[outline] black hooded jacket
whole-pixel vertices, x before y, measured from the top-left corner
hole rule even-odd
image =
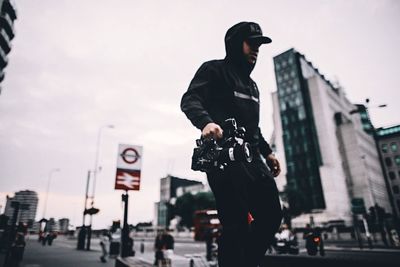
[[[220,125],[228,118],[235,118],[239,127],[243,126],[246,129],[245,140],[251,144],[254,153],[260,152],[265,157],[271,153],[272,151],[269,145],[262,136],[259,126],[259,115],[260,107],[259,92],[256,83],[249,77],[254,65],[247,63],[243,54],[243,42],[245,38],[240,31],[241,22],[228,30],[225,37],[226,58],[222,60],[214,60],[203,63],[194,76],[187,91],[183,96],[181,102],[181,108],[193,125],[201,130],[209,123],[213,122]]]

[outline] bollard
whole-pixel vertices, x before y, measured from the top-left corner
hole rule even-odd
[[[190,263],[189,267],[194,267],[194,262],[193,258],[190,259]]]

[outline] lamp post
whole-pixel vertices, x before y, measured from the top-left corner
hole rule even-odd
[[[93,207],[95,194],[96,186],[96,182],[97,174],[99,170],[98,164],[99,158],[99,153],[100,149],[101,139],[102,130],[106,128],[114,129],[114,125],[104,125],[100,127],[98,131],[97,142],[96,148],[95,163],[93,173],[93,179],[92,198],[92,202],[91,204]]]
[[[96,147],[95,162],[93,173],[93,185],[91,199],[91,208],[87,210],[86,207],[86,202],[85,204],[85,208],[84,215],[89,213],[90,217],[90,222],[88,228],[88,234],[87,239],[86,250],[90,250],[91,242],[92,225],[93,219],[93,215],[97,213],[99,210],[94,208],[94,200],[95,196],[96,184],[97,174],[99,170],[99,166],[98,166],[100,150],[102,129],[108,128],[112,129],[115,126],[110,124],[111,125],[104,125],[100,127],[98,131]],[[88,180],[87,184],[89,184],[90,175],[90,171],[89,170],[88,176]]]
[[[44,205],[43,213],[43,217],[44,219],[46,218],[46,214],[47,206],[48,197],[50,186],[52,175],[54,172],[58,172],[61,170],[58,168],[54,168],[56,169],[52,169],[49,173],[47,185],[45,200]]]
[[[43,210],[43,214],[40,226],[41,229],[40,230],[41,232],[42,226],[45,231],[47,227],[47,223],[46,214],[47,208],[48,196],[51,182],[52,174],[55,172],[59,172],[60,170],[59,168],[55,168],[51,170],[50,171],[48,177],[46,192],[44,206]],[[42,223],[44,223],[44,227],[43,227]]]

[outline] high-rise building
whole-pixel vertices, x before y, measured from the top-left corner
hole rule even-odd
[[[177,196],[177,189],[180,187],[197,185],[201,185],[201,182],[185,179],[180,178],[169,175],[160,179],[160,202],[156,203],[155,207],[157,210],[157,219],[156,223],[158,226],[169,227],[169,221],[173,218],[170,210],[170,205],[176,200]]]
[[[391,201],[393,212],[397,217],[400,217],[400,125],[390,127],[382,128],[378,128],[376,131],[376,137],[378,144],[382,161],[381,161],[383,170],[386,174]]]
[[[6,198],[7,198],[5,210],[5,215],[12,219],[14,209],[12,206],[12,202],[19,202],[21,206],[21,204],[27,204],[27,209],[20,209],[18,218],[17,222],[27,223],[31,228],[35,219],[37,210],[38,202],[38,196],[36,192],[28,190],[25,190],[16,192],[14,197],[9,197],[7,194]]]
[[[13,24],[17,17],[16,12],[14,1],[8,0],[0,0],[0,84],[4,80],[5,75],[4,70],[8,64],[8,60],[7,56],[11,50],[11,41],[15,36],[14,32],[14,28]],[[2,89],[0,85],[0,94]]]
[[[62,233],[68,233],[69,227],[69,219],[67,218],[63,218],[58,220],[59,232]]]
[[[285,191],[292,212],[296,214],[304,214],[293,221],[301,226],[309,222],[311,215],[315,223],[320,224],[331,221],[342,221],[349,226],[352,220],[351,207],[352,200],[361,200],[365,204],[366,208],[378,204],[386,209],[390,206],[385,183],[380,165],[368,115],[364,106],[352,104],[347,98],[342,87],[333,84],[322,75],[305,57],[293,48],[273,58],[274,62],[277,90],[272,94],[274,110],[274,145],[276,150],[285,160],[283,172],[287,179],[282,183],[278,178],[278,186]]]

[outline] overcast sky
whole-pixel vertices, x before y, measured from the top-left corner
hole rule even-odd
[[[338,80],[353,103],[362,103],[366,97],[370,97],[372,106],[385,103],[389,107],[382,109],[371,109],[372,120],[376,127],[400,124],[400,70],[400,33],[400,1],[366,0],[240,1],[188,1],[171,0],[167,1],[39,0],[17,0],[18,18],[15,22],[16,37],[13,41],[0,100],[0,202],[3,211],[7,194],[12,195],[15,191],[27,189],[38,191],[40,198],[37,218],[42,218],[43,202],[50,170],[60,168],[60,172],[53,173],[46,216],[58,218],[69,217],[74,225],[81,225],[87,171],[94,168],[97,137],[100,127],[109,124],[115,125],[115,129],[103,128],[100,149],[100,164],[103,170],[98,177],[95,205],[102,210],[94,219],[94,227],[104,227],[123,216],[120,192],[114,190],[114,184],[118,143],[135,144],[144,146],[141,191],[130,193],[129,223],[153,220],[154,202],[159,201],[159,179],[169,173],[176,176],[205,181],[204,174],[190,171],[190,159],[195,140],[200,134],[181,113],[179,106],[180,100],[196,70],[204,61],[224,57],[224,34],[229,27],[240,21],[255,21],[260,24],[265,34],[273,39],[272,44],[261,47],[257,65],[252,75],[261,92],[261,126],[265,136],[270,136],[273,130],[271,102],[271,94],[276,88],[273,66],[273,57],[293,47],[303,54],[329,79]]]

